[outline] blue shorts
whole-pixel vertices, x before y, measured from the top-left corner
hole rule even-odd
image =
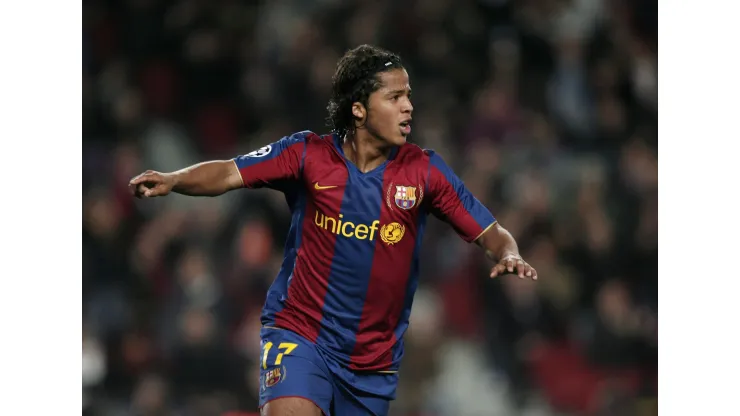
[[[394,398],[398,379],[398,373],[381,373],[375,372],[363,374],[348,370],[331,359],[314,344],[292,331],[270,327],[263,327],[261,331],[260,384],[259,404],[261,409],[266,403],[276,399],[290,397],[304,398],[312,402],[321,409],[326,416],[345,415],[368,415],[383,416],[388,414],[390,403]]]

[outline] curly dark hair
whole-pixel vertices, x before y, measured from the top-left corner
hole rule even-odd
[[[327,121],[332,130],[341,137],[348,133],[353,133],[355,126],[351,108],[353,103],[359,102],[367,106],[369,96],[381,86],[378,74],[392,69],[403,68],[400,57],[393,53],[376,46],[368,45],[362,45],[346,52],[344,56],[338,61],[337,67],[332,79],[332,93],[327,108],[329,114]]]

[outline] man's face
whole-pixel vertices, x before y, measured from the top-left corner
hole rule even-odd
[[[370,95],[367,108],[360,108],[361,114],[365,115],[364,126],[373,136],[392,145],[399,146],[406,142],[406,138],[411,132],[410,124],[413,107],[410,100],[411,92],[408,74],[405,69],[400,68],[380,73],[378,77],[381,83],[381,87]],[[357,117],[357,105],[352,109]]]

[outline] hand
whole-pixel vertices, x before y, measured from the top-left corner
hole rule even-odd
[[[503,258],[492,268],[490,276],[492,278],[505,274],[508,270],[509,273],[516,273],[521,278],[529,277],[537,281],[537,271],[527,263],[519,256],[515,255],[510,255]]]
[[[164,196],[170,193],[174,185],[174,179],[171,174],[166,174],[150,170],[149,170],[132,179],[129,184],[129,188],[133,196],[138,198],[147,197],[153,197]]]

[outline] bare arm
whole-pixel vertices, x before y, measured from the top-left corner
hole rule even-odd
[[[526,277],[537,278],[536,270],[530,266],[521,258],[516,241],[508,231],[500,226],[492,214],[480,201],[476,199],[463,183],[437,154],[432,151],[426,150],[430,158],[429,190],[431,195],[431,207],[434,214],[452,225],[461,236],[467,241],[475,243],[486,250],[487,256],[497,264],[493,267],[490,276],[491,278],[507,273],[516,273],[522,278]]]
[[[243,184],[240,174],[233,160],[211,161],[201,163],[170,173],[162,173],[154,171],[147,171],[131,180],[129,186],[135,197],[154,197],[167,195],[171,192],[192,196],[217,196],[234,189],[241,188]]]
[[[507,272],[512,273],[516,272],[520,278],[527,277],[537,280],[537,271],[524,261],[520,255],[517,244],[514,238],[506,229],[495,223],[478,238],[475,242],[486,251],[486,255],[492,260],[497,263],[493,268],[491,272],[491,277],[495,277]]]
[[[511,256],[519,256],[519,252],[517,244],[513,236],[504,228],[497,223],[495,223],[476,240],[475,243],[486,251],[486,255],[492,260],[497,262],[504,258]]]
[[[172,191],[181,194],[193,196],[216,196],[235,189],[241,188],[243,184],[238,170],[233,160],[228,160],[224,161],[211,161],[198,164],[172,173],[174,181]]]

